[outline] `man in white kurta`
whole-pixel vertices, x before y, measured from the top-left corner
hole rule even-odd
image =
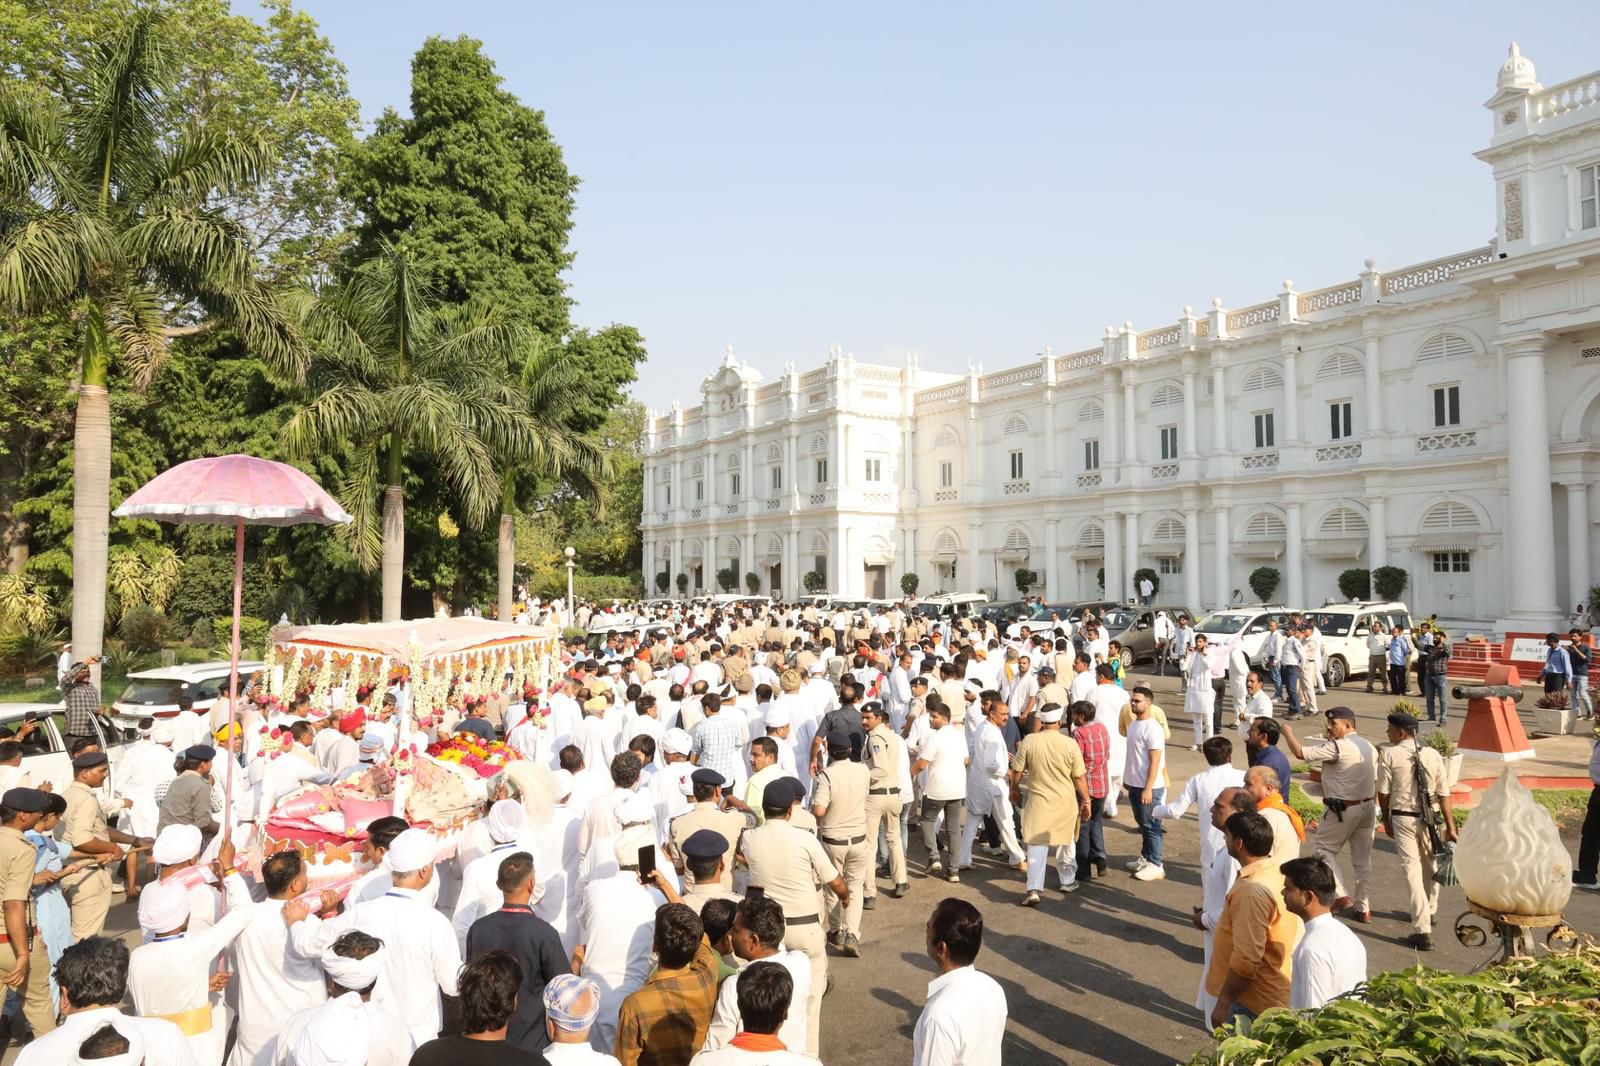
[[[171,746],[174,730],[170,723],[156,723],[149,735],[124,748],[113,772],[114,794],[132,802],[123,811],[117,828],[134,836],[153,837],[157,829],[160,810],[154,799],[157,786],[170,783],[176,777],[175,756]],[[156,742],[159,735],[166,743]]]
[[[461,886],[457,897],[452,924],[464,956],[468,929],[478,918],[499,909],[504,897],[497,884],[500,864],[513,853],[526,852],[532,857],[536,873],[541,868],[541,859],[531,833],[525,809],[518,800],[504,799],[495,802],[485,820],[492,843],[488,852],[472,861],[463,872]]]
[[[536,890],[542,893],[533,905],[535,915],[550,924],[561,938],[564,951],[570,955],[577,942],[577,904],[574,898],[579,861],[578,840],[580,813],[569,805],[573,779],[566,770],[553,773],[555,805],[546,820],[532,827],[532,842],[537,851],[535,868]]]
[[[328,1066],[360,1063],[364,1066],[407,1066],[416,1047],[404,1022],[376,1008],[370,999],[386,957],[386,947],[378,946],[363,933],[342,934],[321,956],[319,969],[326,998],[321,1004],[296,1012],[284,1025],[271,1066]]]
[[[221,1063],[232,1013],[224,1002],[221,990],[212,991],[213,965],[217,957],[235,940],[251,920],[251,912],[242,905],[249,903],[249,890],[237,873],[230,873],[225,882],[232,909],[209,928],[191,933],[187,930],[190,905],[189,890],[178,882],[153,883],[142,890],[139,907],[140,924],[149,941],[130,953],[128,987],[138,1014],[168,1020],[184,1031],[196,1061],[203,1064]],[[224,863],[232,863],[232,848],[224,845]]]
[[[600,1012],[591,1031],[591,1046],[598,1051],[609,1051],[614,1045],[621,1006],[626,997],[642,986],[651,969],[655,913],[666,900],[661,893],[640,883],[637,860],[640,848],[656,844],[651,828],[638,825],[623,831],[614,838],[614,854],[618,867],[615,873],[594,879],[584,887],[579,912],[579,943],[574,951],[574,962],[582,976],[594,981],[601,993]]]
[[[1096,683],[1087,698],[1096,708],[1095,721],[1106,728],[1109,739],[1107,758],[1108,790],[1101,815],[1105,819],[1113,819],[1117,812],[1119,795],[1122,790],[1122,773],[1126,760],[1126,737],[1121,725],[1121,714],[1131,701],[1127,690],[1114,682],[1114,674],[1111,665],[1103,664],[1095,669]]]
[[[977,970],[973,964],[981,944],[981,934],[969,943],[959,942],[955,926],[970,926],[982,921],[975,906],[963,900],[951,898],[936,905],[925,936],[928,951],[941,974],[927,985],[927,1001],[914,1027],[912,1066],[956,1066],[1002,1063],[1002,1046],[1007,1018],[1007,1005],[1004,990],[992,977]]]
[[[1209,972],[1215,929],[1221,918],[1227,895],[1237,878],[1240,868],[1238,862],[1230,856],[1224,848],[1215,855],[1210,863],[1202,866],[1202,904],[1193,911],[1191,918],[1194,925],[1203,931],[1203,958],[1197,995],[1194,1006],[1202,1012],[1203,1023],[1209,1027],[1210,1015],[1216,998],[1206,992],[1206,977]],[[1254,810],[1254,797],[1241,787],[1229,786],[1222,790],[1202,816],[1220,834],[1227,817],[1237,812]]]
[[[1198,809],[1200,840],[1200,864],[1202,871],[1209,867],[1214,857],[1226,849],[1223,831],[1211,822],[1210,815],[1214,800],[1227,788],[1241,788],[1244,784],[1244,772],[1231,764],[1231,742],[1223,737],[1214,737],[1202,746],[1208,765],[1207,769],[1192,776],[1178,795],[1155,808],[1152,816],[1159,819],[1180,819],[1192,805]]]
[[[259,903],[246,903],[239,907],[252,916],[235,944],[235,981],[238,989],[239,1023],[236,1042],[228,1059],[229,1066],[273,1066],[278,1049],[278,1039],[286,1022],[296,1013],[316,1006],[326,999],[323,974],[317,959],[299,955],[290,942],[289,929],[281,916],[285,905],[307,891],[306,866],[297,851],[288,850],[266,858],[261,871],[269,898]]]
[[[143,1045],[146,1063],[168,1066],[198,1066],[185,1034],[169,1021],[126,1014],[120,1008],[125,995],[129,953],[124,943],[96,936],[67,947],[57,962],[55,972],[61,983],[61,1024],[47,1033],[36,1033],[32,1042],[21,1048],[14,1066],[60,1066],[77,1061],[77,1049],[89,1037],[109,1023],[131,1041],[136,1037]]]
[[[996,700],[990,703],[988,713],[975,731],[967,783],[966,808],[968,815],[962,834],[957,863],[959,869],[972,866],[972,847],[985,815],[991,815],[998,825],[1002,844],[1012,865],[1024,864],[1025,855],[1015,835],[1007,774],[1011,761],[1000,728],[1008,718],[1009,711],[1004,701]]]
[[[434,878],[437,843],[425,829],[407,829],[394,839],[385,856],[392,873],[392,886],[383,896],[357,904],[338,918],[326,921],[311,917],[295,921],[290,934],[296,950],[302,955],[319,957],[342,933],[355,928],[383,941],[388,949],[372,1000],[378,1009],[405,1021],[416,1046],[438,1037],[442,1019],[440,994],[455,996],[461,957],[450,921],[421,897],[426,886]]]
[[[1183,664],[1185,684],[1185,711],[1191,718],[1194,739],[1192,750],[1197,750],[1207,737],[1211,735],[1215,694],[1211,681],[1212,673],[1210,663],[1207,658],[1207,638],[1205,634],[1195,634],[1192,652]]]

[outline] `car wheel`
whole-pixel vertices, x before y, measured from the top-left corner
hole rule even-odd
[[[1330,660],[1328,665],[1326,681],[1329,688],[1339,688],[1349,675],[1343,658],[1335,657]]]
[[[1131,672],[1135,664],[1135,657],[1131,649],[1123,648],[1120,652],[1120,658],[1125,673]]]

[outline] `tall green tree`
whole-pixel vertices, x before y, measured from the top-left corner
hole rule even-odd
[[[114,363],[121,362],[137,388],[147,384],[162,362],[170,337],[195,334],[224,321],[277,372],[289,378],[302,372],[299,336],[277,315],[274,295],[261,277],[249,231],[213,205],[216,198],[254,185],[271,155],[265,142],[196,123],[171,140],[162,136],[158,117],[176,70],[164,13],[141,9],[70,71],[77,84],[57,99],[0,87],[0,307],[14,314],[68,313],[74,323],[81,363],[74,432],[73,481],[73,642],[76,655],[97,654],[104,631],[111,453],[109,385]]]
[[[304,291],[295,298],[296,319],[317,347],[307,379],[310,398],[285,427],[289,446],[303,456],[331,447],[351,447],[354,454],[340,489],[341,501],[355,519],[348,530],[356,560],[369,571],[381,560],[383,621],[401,619],[405,544],[405,475],[408,456],[428,459],[459,499],[465,519],[479,525],[491,515],[501,493],[495,454],[528,454],[536,436],[514,385],[502,371],[525,342],[526,330],[481,302],[461,305],[440,302],[427,270],[414,263],[411,253],[382,243],[376,255],[356,268],[348,280],[320,297]],[[376,500],[382,490],[381,529]]]
[[[383,241],[405,248],[437,274],[440,299],[457,304],[490,296],[503,311],[552,340],[567,334],[569,301],[562,273],[574,259],[567,247],[577,181],[569,172],[541,111],[525,106],[504,89],[480,42],[463,37],[453,40],[430,38],[413,58],[409,117],[386,108],[371,134],[351,151],[341,172],[341,188],[358,213],[356,258],[370,257]]]

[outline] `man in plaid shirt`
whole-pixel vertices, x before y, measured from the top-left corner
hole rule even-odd
[[[1091,879],[1091,862],[1100,876],[1104,877],[1108,859],[1104,844],[1102,816],[1104,804],[1109,791],[1108,765],[1111,739],[1105,725],[1096,721],[1096,706],[1087,700],[1073,702],[1070,708],[1073,724],[1072,737],[1077,743],[1084,759],[1092,815],[1082,823],[1076,851],[1078,879],[1086,881]]]
[[[623,1001],[618,1023],[615,1054],[623,1066],[686,1066],[704,1044],[717,1001],[720,957],[705,936],[701,918],[683,903],[659,869],[649,875],[650,883],[669,900],[656,911],[653,944],[659,965],[641,987]]]
[[[742,752],[747,729],[741,730],[742,712],[737,717],[721,714],[722,700],[717,693],[707,693],[700,702],[705,718],[694,727],[692,755],[697,766],[714,770],[727,781],[729,794],[737,795],[742,788],[745,776]]]
[[[63,739],[69,748],[75,739],[96,737],[92,719],[101,711],[100,694],[90,680],[90,665],[85,662],[76,662],[72,667],[67,676],[63,692],[66,717],[66,735]]]

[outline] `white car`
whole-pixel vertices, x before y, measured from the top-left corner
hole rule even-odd
[[[1314,622],[1321,635],[1324,676],[1329,687],[1338,687],[1345,679],[1366,674],[1369,657],[1366,641],[1374,621],[1382,622],[1386,631],[1391,631],[1396,625],[1411,626],[1411,619],[1407,605],[1397,601],[1358,601],[1349,603],[1330,603],[1321,608],[1301,611],[1302,617]]]
[[[146,717],[169,718],[178,713],[178,698],[186,694],[193,702],[193,710],[207,712],[229,685],[230,665],[226,660],[158,668],[129,674],[127,686],[111,707],[113,723],[126,740],[134,737],[139,719]],[[239,686],[242,691],[250,675],[263,669],[265,664],[258,661],[241,661],[238,666]]]
[[[23,749],[22,770],[30,776],[34,788],[48,781],[57,794],[62,794],[74,778],[65,741],[65,712],[62,704],[24,703],[0,703],[0,725],[13,731],[19,730],[27,720],[38,720],[39,728],[20,741]],[[120,738],[109,738],[98,718],[95,727],[103,749],[114,766],[119,759],[125,744]]]
[[[1196,622],[1195,633],[1207,635],[1209,646],[1230,652],[1233,644],[1241,641],[1252,665],[1262,665],[1262,649],[1268,630],[1268,621],[1276,621],[1281,629],[1288,620],[1290,611],[1281,605],[1262,605],[1257,607],[1223,610],[1207,615]]]

